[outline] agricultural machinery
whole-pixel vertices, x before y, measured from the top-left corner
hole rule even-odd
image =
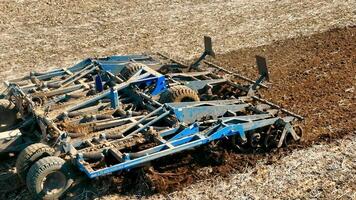
[[[215,64],[205,60],[205,56],[214,56],[210,37],[205,37],[205,51],[197,61],[190,65],[186,65],[163,54],[113,56],[102,58],[88,58],[71,67],[58,69],[47,72],[32,72],[27,76],[5,82],[6,88],[1,97],[0,104],[0,118],[2,134],[0,141],[0,153],[5,154],[11,153],[17,155],[16,170],[19,177],[26,183],[29,190],[35,198],[44,199],[58,198],[68,190],[79,175],[93,178],[128,170],[142,166],[156,159],[201,146],[217,140],[228,140],[237,150],[244,151],[260,148],[268,149],[281,147],[291,141],[300,139],[302,129],[292,125],[302,117],[261,98],[255,91],[260,88],[265,88],[264,81],[269,79],[265,58],[257,56],[256,61],[260,77],[255,81],[236,73],[231,72]],[[19,129],[21,133],[14,135],[6,135],[11,129]]]

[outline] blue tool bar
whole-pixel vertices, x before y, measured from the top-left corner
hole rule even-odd
[[[165,81],[165,77],[157,72],[153,73],[147,73],[150,72],[155,72],[147,67],[144,67],[145,72],[147,68],[147,71],[149,71],[141,76],[136,77],[134,80],[130,80],[119,84],[113,87],[113,90],[119,91],[133,84],[137,84],[144,83],[148,86],[151,84],[155,84],[156,87],[154,88],[153,92],[151,92],[152,95],[156,95],[160,93],[166,89]],[[83,102],[68,109],[67,112],[69,112],[80,109],[93,103],[99,100],[107,97],[111,94],[111,90],[106,90],[96,96],[89,99]]]
[[[244,111],[246,108],[250,106],[250,104],[234,104],[230,105],[217,105],[213,106],[211,105],[205,106],[187,107],[175,108],[173,109],[177,119],[181,122],[183,122],[187,124],[191,124],[197,120],[201,121],[199,120],[206,118],[211,118],[215,119],[222,116],[227,112],[230,111],[235,113],[240,111]]]
[[[93,169],[88,170],[83,163],[84,161],[80,154],[77,157],[76,162],[80,170],[86,173],[88,177],[93,178],[104,175],[114,172],[122,170],[127,170],[156,159],[169,155],[205,144],[214,140],[218,140],[222,138],[227,137],[234,135],[240,135],[241,139],[246,139],[245,131],[256,129],[270,125],[274,124],[278,120],[283,120],[282,118],[277,117],[273,118],[244,123],[232,124],[232,119],[228,119],[227,121],[222,121],[221,123],[214,126],[203,132],[197,132],[193,125],[190,129],[186,129],[176,134],[185,136],[183,137],[177,137],[177,139],[172,140],[154,147],[139,152],[133,153],[126,153],[124,162],[108,167],[94,171]],[[186,132],[185,134],[181,134],[182,132]]]
[[[96,75],[95,80],[95,87],[97,92],[101,92],[105,89],[104,88],[101,76],[100,75]]]
[[[119,106],[119,100],[118,91],[113,89],[112,87],[110,90],[110,92],[111,106],[113,109],[117,109]]]

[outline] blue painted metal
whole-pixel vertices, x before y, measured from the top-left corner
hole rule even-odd
[[[125,64],[127,63],[109,63],[109,64],[101,62],[97,62],[97,63],[103,70],[108,71],[116,75],[120,74],[120,72],[125,68]]]
[[[166,84],[164,75],[161,74],[147,67],[144,67],[143,70],[145,73],[139,76],[137,76],[123,83],[117,85],[113,88],[112,89],[117,91],[117,92],[126,88],[130,86],[131,85],[139,85],[143,84],[147,86],[154,84],[155,86],[151,93],[151,95],[157,95],[161,93],[166,90]],[[104,98],[109,97],[111,88],[110,90],[104,91],[98,95],[79,104],[75,105],[67,110],[67,112],[71,112],[72,111],[77,110],[85,106],[92,104],[92,103]]]
[[[150,65],[154,64],[158,64],[158,62],[153,60],[148,56],[144,55],[125,55],[121,56],[112,56],[104,58],[95,59],[91,58],[87,58],[73,66],[68,68],[67,70],[73,73],[77,72],[90,65],[91,64],[95,64],[99,66],[104,70],[109,71],[116,75],[120,73],[120,71],[124,68],[126,63],[134,60],[138,60],[140,62]],[[51,71],[43,73],[35,77],[39,80],[42,80],[52,78],[58,76],[62,76],[67,74],[66,70],[60,69],[56,69]]]
[[[80,154],[76,157],[76,162],[80,170],[86,173],[89,178],[93,178],[111,173],[122,170],[127,170],[153,160],[169,155],[185,150],[193,148],[210,142],[216,140],[234,135],[240,135],[241,138],[245,138],[244,129],[242,124],[235,124],[233,125],[229,125],[220,129],[216,131],[208,131],[209,135],[205,134],[202,132],[195,132],[196,128],[194,127],[188,131],[184,130],[176,135],[180,135],[174,139],[169,141],[165,143],[140,152],[126,154],[125,161],[121,163],[108,167],[94,171],[89,170],[83,165],[84,160]],[[219,127],[215,126],[209,129],[214,130]]]
[[[210,80],[204,80],[192,81],[188,81],[183,84],[187,86],[190,88],[191,88],[195,90],[199,90],[204,88],[205,86],[209,84],[212,85],[220,83],[223,83],[227,81],[226,79],[214,79]]]
[[[140,62],[153,66],[159,63],[147,55],[125,55],[94,59],[89,58],[67,69],[59,69],[44,73],[34,75],[37,79],[42,80],[65,75],[64,79],[54,80],[68,85],[50,91],[54,97],[45,105],[51,105],[66,99],[68,93],[91,88],[93,83],[91,79],[87,80],[90,84],[78,82],[84,72],[91,75],[95,74],[95,89],[99,94],[93,97],[84,97],[82,101],[66,109],[64,113],[80,112],[95,105],[103,99],[110,100],[111,108],[115,109],[119,108],[119,104],[126,101],[120,101],[119,94],[123,93],[123,99],[127,96],[134,96],[131,103],[135,109],[123,112],[131,113],[121,115],[113,120],[106,120],[95,122],[97,130],[101,130],[114,127],[115,128],[125,125],[119,132],[123,138],[143,136],[157,142],[155,146],[138,152],[131,152],[131,150],[124,149],[122,158],[118,159],[117,163],[110,166],[95,170],[91,168],[85,161],[82,153],[77,153],[83,149],[82,141],[67,142],[63,140],[65,144],[74,148],[76,153],[72,155],[76,155],[75,162],[78,168],[85,173],[88,177],[93,178],[122,170],[128,170],[159,158],[206,144],[212,141],[232,136],[238,136],[242,141],[247,142],[246,134],[250,131],[280,123],[285,124],[283,134],[294,131],[289,123],[294,118],[289,116],[283,118],[274,116],[263,111],[251,112],[252,103],[246,103],[242,98],[236,99],[210,101],[170,103],[162,104],[152,99],[148,94],[153,96],[161,94],[172,81],[172,77],[174,76],[173,84],[182,84],[196,90],[202,89],[207,85],[213,85],[227,82],[227,79],[207,79],[199,80],[198,76],[207,76],[208,73],[198,71],[186,76],[183,73],[166,77],[146,65],[130,78],[123,80],[119,76],[113,79],[114,75],[119,75],[125,67],[128,62]],[[95,141],[116,142],[120,139],[111,139],[101,132],[102,138],[91,138]],[[104,90],[104,82],[116,80],[112,88]],[[136,109],[144,107],[143,111],[138,112],[137,117],[132,114]],[[14,86],[14,91],[24,95],[20,87]],[[110,146],[97,148],[105,154]],[[191,65],[190,69],[196,68],[201,60],[198,60],[195,64]],[[32,85],[25,89],[31,90]],[[244,115],[240,113],[254,113]],[[163,123],[166,119],[170,123]],[[77,85],[68,86],[74,83]],[[106,102],[105,106],[110,104]]]
[[[167,106],[172,108],[172,109],[176,108],[189,107],[207,106],[224,105],[229,105],[238,104],[244,101],[240,100],[241,99],[233,99],[231,100],[214,100],[208,101],[192,102],[188,102],[170,103],[166,103]]]
[[[167,85],[166,81],[165,76],[153,70],[148,67],[144,67],[127,81],[131,83],[132,84],[137,84],[142,85],[149,86],[153,84],[155,85],[154,89],[152,90],[150,94],[154,96],[159,94],[166,90],[167,89]]]
[[[174,114],[170,116],[173,116],[184,121],[189,121],[190,124],[193,121],[199,121],[204,115],[209,114],[215,122],[215,125],[211,126],[207,129],[201,126],[202,122],[193,123],[189,126],[180,131],[179,128],[170,129],[159,134],[159,138],[169,137],[169,140],[160,139],[162,143],[148,149],[134,153],[125,153],[123,161],[115,165],[97,170],[89,169],[84,165],[84,160],[79,153],[76,159],[76,163],[80,170],[86,173],[88,177],[93,178],[122,170],[128,170],[135,167],[156,159],[205,144],[215,140],[218,140],[235,135],[237,135],[244,141],[248,141],[244,132],[272,125],[279,121],[285,119],[278,117],[273,117],[269,114],[259,114],[248,116],[225,117],[221,117],[222,114],[228,110],[233,112],[237,112],[248,107],[250,104],[239,103],[241,104],[233,104],[238,101],[228,100],[232,105],[225,105],[220,102],[215,101],[199,102],[190,102],[166,104],[166,107],[172,110]],[[135,131],[136,133],[149,126],[144,126]],[[158,112],[163,108],[159,108],[153,112]]]
[[[161,76],[157,78],[155,84],[156,86],[151,93],[151,95],[155,96],[156,95],[157,95],[161,93],[167,89],[165,77],[163,76]]]
[[[212,118],[214,119],[218,117],[221,117],[228,111],[236,112],[245,110],[250,104],[240,104],[236,105],[225,105],[205,106],[192,107],[178,108],[174,108],[173,110],[177,118],[180,122],[183,122],[189,124],[199,120]]]
[[[104,88],[103,85],[102,79],[100,75],[97,75],[95,78],[95,87],[97,92],[102,92]]]
[[[115,90],[112,88],[111,87],[110,92],[111,106],[113,109],[117,109],[119,106],[119,99],[117,90]]]
[[[187,136],[198,133],[199,131],[199,127],[198,123],[195,123],[189,126],[189,127],[184,129],[184,130],[175,135],[167,141],[172,141]]]

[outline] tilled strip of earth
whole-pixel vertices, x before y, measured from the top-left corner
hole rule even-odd
[[[257,72],[254,62],[254,55],[261,55],[267,58],[270,72],[271,82],[270,89],[261,91],[263,97],[305,117],[305,121],[301,124],[304,130],[303,140],[298,144],[293,144],[285,148],[270,152],[257,151],[245,154],[238,153],[229,148],[225,148],[224,144],[219,144],[214,147],[208,146],[161,159],[142,169],[130,171],[129,173],[116,176],[105,177],[85,184],[73,191],[71,198],[76,198],[96,197],[110,195],[105,198],[117,198],[148,197],[156,193],[167,194],[181,189],[195,183],[210,179],[212,177],[227,177],[233,173],[243,172],[246,168],[255,166],[262,159],[267,160],[266,165],[274,163],[292,152],[317,144],[324,144],[335,141],[348,135],[356,135],[355,125],[356,117],[355,93],[356,81],[356,26],[333,30],[307,37],[294,38],[259,47],[242,49],[218,56],[213,62],[226,66],[229,69],[251,77],[256,77]],[[27,193],[23,188],[13,192],[0,195],[5,198],[14,199],[19,197],[29,198]]]

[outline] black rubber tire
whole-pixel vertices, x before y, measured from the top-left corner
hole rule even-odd
[[[29,192],[33,195],[34,199],[57,199],[63,195],[66,192],[73,182],[71,178],[70,170],[68,164],[62,159],[58,157],[52,156],[43,158],[35,163],[30,169],[28,173],[26,181]],[[46,193],[45,188],[51,185],[55,188],[56,192],[50,194]],[[56,176],[53,177],[53,174],[58,175]],[[51,182],[51,179],[56,182]],[[45,182],[50,181],[50,184]],[[53,186],[54,183],[57,187]],[[51,178],[48,177],[52,176]]]
[[[52,148],[47,145],[40,143],[36,143],[27,147],[23,150],[21,152],[18,157],[16,161],[16,169],[17,173],[21,180],[25,182],[26,180],[27,174],[32,165],[39,160],[45,157],[52,156],[53,156],[55,152],[53,148]]]
[[[14,104],[8,100],[4,99],[0,99],[0,132],[10,130],[10,128],[16,124],[18,119],[17,118],[17,111]]]
[[[186,86],[182,85],[178,85],[170,88],[166,91],[161,94],[160,99],[159,101],[162,103],[181,102],[196,102],[200,101],[199,97],[197,92],[190,88]]]
[[[127,80],[130,78],[142,68],[145,66],[144,64],[140,63],[133,63],[131,62],[127,64],[121,73],[123,77],[124,77],[126,81]]]

